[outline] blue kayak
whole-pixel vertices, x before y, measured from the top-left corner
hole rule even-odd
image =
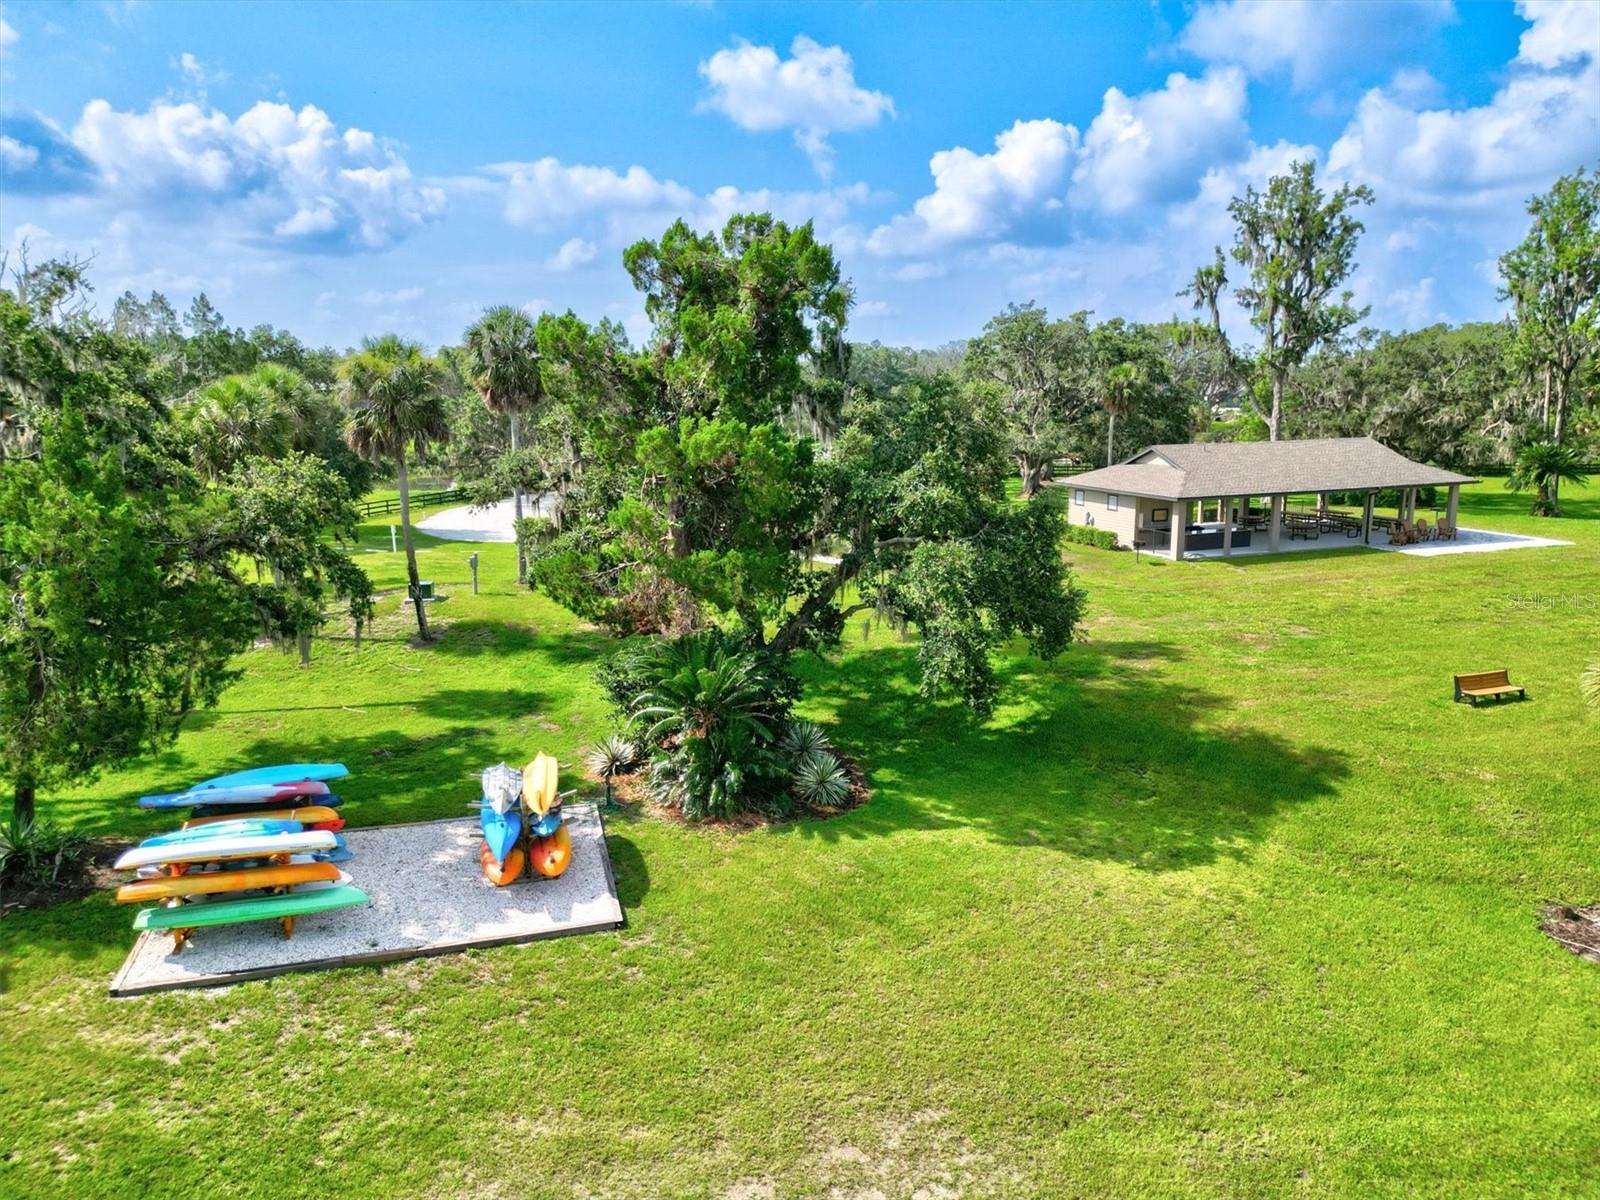
[[[312,780],[325,782],[349,775],[347,767],[339,763],[291,763],[249,769],[218,776],[193,785],[189,790],[194,791],[239,786],[288,783]]]
[[[503,863],[511,849],[515,846],[521,830],[521,815],[515,808],[503,814],[496,812],[486,803],[480,810],[480,822],[485,842],[497,863]]]
[[[203,840],[209,838],[303,832],[304,826],[300,821],[281,819],[256,820],[242,819],[234,821],[221,821],[189,829],[181,829],[146,839],[140,845],[147,846],[169,845]]]
[[[536,837],[547,837],[552,835],[561,827],[561,819],[560,808],[552,810],[539,819],[531,828],[532,835]]]

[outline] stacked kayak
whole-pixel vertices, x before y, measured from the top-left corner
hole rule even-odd
[[[480,864],[486,878],[497,886],[509,885],[526,871],[533,877],[555,878],[564,872],[571,859],[571,840],[560,815],[559,766],[554,758],[541,753],[519,773],[502,763],[483,772],[484,791],[479,814],[484,839],[480,851]]]
[[[296,763],[242,771],[204,781],[182,791],[141,797],[140,806],[152,809],[191,809],[189,817],[178,829],[152,837],[123,853],[114,866],[136,872],[136,879],[117,890],[118,902],[156,905],[137,914],[134,928],[172,930],[176,953],[197,928],[270,919],[281,921],[284,937],[292,936],[296,917],[368,903],[368,897],[335,865],[353,857],[341,834],[340,798],[330,793],[326,782],[349,774],[342,764]]]

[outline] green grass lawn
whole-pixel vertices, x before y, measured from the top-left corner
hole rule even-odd
[[[1572,493],[1562,522],[1523,517],[1527,502],[1490,482],[1464,495],[1462,522],[1571,538],[1573,547],[1425,558],[1343,548],[1191,565],[1075,547],[1071,556],[1093,603],[1087,640],[1050,665],[1018,653],[1005,661],[1006,703],[985,726],[915,694],[914,646],[856,624],[838,661],[808,661],[807,710],[867,765],[876,795],[851,815],[738,835],[628,815],[610,824],[610,848],[629,925],[617,933],[116,1002],[104,990],[131,943],[130,914],[101,896],[0,921],[0,1195],[49,1195],[906,1196],[1594,1196],[1600,1193],[1600,972],[1537,933],[1542,900],[1600,901],[1600,717],[1583,711],[1575,679],[1600,646],[1600,487]],[[352,820],[375,823],[464,814],[482,766],[552,750],[576,785],[575,752],[607,728],[589,668],[613,643],[546,601],[514,590],[511,548],[422,540],[423,574],[440,582],[442,643],[412,650],[398,595],[387,596],[373,640],[319,639],[310,669],[271,649],[244,656],[245,677],[161,757],[44,801],[47,813],[99,832],[146,835],[163,823],[133,808],[137,793],[258,761],[342,758]],[[1450,673],[1504,665],[1532,699],[1477,711],[1450,702]],[[405,574],[375,522],[362,561],[385,588]],[[483,594],[470,596],[464,556],[483,554]]]

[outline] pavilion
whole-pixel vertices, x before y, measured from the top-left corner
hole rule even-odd
[[[1264,534],[1268,552],[1278,550],[1286,530],[1293,536],[1306,528],[1298,513],[1286,521],[1286,500],[1291,496],[1316,494],[1318,511],[1326,510],[1329,493],[1360,493],[1365,498],[1359,522],[1353,515],[1335,523],[1348,537],[1370,545],[1374,523],[1374,497],[1379,490],[1399,490],[1398,521],[1415,521],[1417,490],[1422,487],[1448,488],[1446,523],[1456,526],[1460,486],[1476,479],[1416,462],[1367,437],[1286,441],[1162,444],[1150,446],[1120,463],[1056,480],[1054,485],[1070,490],[1069,511],[1072,522],[1114,531],[1120,546],[1142,546],[1180,560],[1187,550],[1220,550],[1223,555],[1251,545],[1252,536]],[[1268,502],[1259,509],[1252,504],[1258,497]]]

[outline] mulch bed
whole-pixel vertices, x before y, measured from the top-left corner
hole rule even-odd
[[[93,892],[113,887],[125,881],[125,874],[113,869],[112,864],[131,843],[125,839],[101,838],[90,842],[85,855],[76,863],[65,866],[61,876],[52,884],[26,887],[17,885],[5,886],[0,892],[0,918],[28,909],[42,908],[81,898]]]
[[[874,793],[867,781],[865,770],[854,758],[835,748],[831,751],[837,758],[850,784],[850,791],[845,803],[838,807],[802,806],[792,817],[775,819],[756,813],[745,813],[728,820],[708,819],[691,822],[675,809],[654,803],[642,784],[643,766],[636,772],[614,778],[612,782],[613,799],[618,804],[637,811],[647,811],[662,819],[681,824],[740,831],[770,828],[786,824],[796,819],[827,819],[839,816],[867,804]]]
[[[1548,936],[1571,952],[1591,962],[1600,963],[1600,905],[1576,906],[1561,904],[1548,904],[1541,911],[1540,929]]]

